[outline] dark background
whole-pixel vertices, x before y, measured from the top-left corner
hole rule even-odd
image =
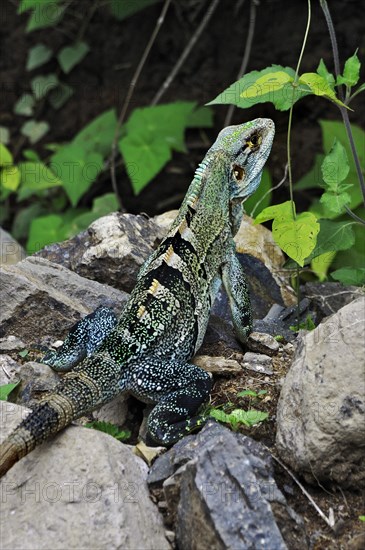
[[[26,34],[25,29],[30,11],[22,15],[17,14],[18,1],[1,0],[0,53],[1,89],[0,123],[11,130],[10,150],[15,153],[15,163],[21,160],[20,150],[26,145],[19,131],[26,118],[12,114],[14,105],[23,92],[29,92],[30,77],[57,71],[56,59],[29,73],[25,68],[28,50],[40,41],[57,51],[80,36],[90,45],[90,53],[67,75],[62,75],[62,80],[75,88],[75,94],[58,112],[44,102],[36,119],[48,121],[52,129],[34,147],[44,159],[44,144],[68,142],[85,125],[108,108],[115,107],[120,112],[131,78],[152,32],[162,7],[162,3],[155,4],[122,21],[118,21],[104,5],[87,21],[92,0],[73,1],[70,10],[57,28],[42,29]],[[182,100],[195,100],[202,106],[235,81],[242,60],[249,21],[250,1],[221,0],[208,25],[185,63],[160,103]],[[138,196],[134,196],[126,172],[118,168],[118,183],[126,209],[132,213],[144,212],[152,214],[177,207],[192,178],[193,171],[224,124],[227,106],[213,106],[215,127],[207,131],[189,130],[186,135],[188,154],[175,153],[167,166]],[[307,17],[307,1],[261,0],[257,7],[254,38],[247,71],[262,69],[274,63],[295,68],[301,48]],[[143,70],[129,109],[148,105],[172,68],[209,7],[211,0],[174,0]],[[321,152],[321,132],[317,122],[320,118],[341,120],[339,110],[327,100],[311,96],[298,102],[294,109],[292,142],[294,182],[311,168],[315,152]],[[341,64],[359,48],[358,57],[364,60],[364,43],[363,4],[358,0],[331,0],[329,4],[337,34]],[[232,123],[239,123],[259,116],[273,118],[277,127],[277,134],[268,165],[275,184],[282,178],[286,161],[286,139],[288,112],[278,112],[267,102],[246,110],[236,109]],[[311,28],[300,72],[314,72],[322,57],[329,70],[334,72],[330,38],[318,0],[313,0]],[[81,206],[89,206],[95,196],[111,191],[110,174],[106,171],[81,201]],[[360,125],[364,118],[364,94],[360,94],[352,103],[351,121]],[[274,200],[287,200],[287,189],[282,188]],[[307,206],[305,196],[297,196],[298,206]]]

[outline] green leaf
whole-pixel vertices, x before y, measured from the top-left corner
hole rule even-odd
[[[212,408],[209,412],[209,416],[210,416],[216,419],[216,420],[220,422],[224,422],[228,423],[230,422],[229,418],[229,414],[227,414],[223,411],[219,409],[215,408]]]
[[[65,190],[73,206],[77,204],[79,200],[89,188],[103,168],[103,159],[100,153],[87,151],[75,143],[71,143],[63,147],[52,156],[52,165],[62,181]]]
[[[157,140],[161,140],[165,141],[169,148],[181,152],[186,152],[184,140],[184,131],[188,124],[188,121],[195,106],[195,102],[175,102],[167,104],[149,107],[135,109],[129,119],[125,126],[128,135],[134,135],[138,134],[146,137],[145,141],[149,142]]]
[[[347,176],[349,172],[349,165],[346,150],[339,141],[335,138],[333,145],[330,151],[324,159],[321,167],[323,178],[327,188],[333,191],[337,191],[339,185]]]
[[[64,73],[68,74],[77,64],[81,62],[89,51],[89,47],[88,44],[82,41],[78,41],[71,46],[66,46],[58,53],[57,58],[60,65]]]
[[[327,252],[336,252],[340,250],[345,250],[353,246],[355,239],[353,228],[355,222],[351,221],[347,222],[336,222],[324,219],[319,220],[320,230],[317,237],[316,245],[310,256],[307,258],[305,263],[308,263],[315,258]]]
[[[7,401],[8,398],[11,392],[18,386],[19,382],[15,382],[17,383],[11,383],[0,386],[0,400]]]
[[[247,389],[242,391],[237,394],[238,397],[243,397],[248,396],[257,397],[258,394],[255,391]]]
[[[33,150],[29,149],[26,149],[22,151],[22,153],[25,159],[35,162],[41,162],[41,160],[37,152]]]
[[[365,515],[361,515],[357,517],[360,519],[358,520],[365,522]]]
[[[335,139],[340,141],[345,149],[350,169],[345,183],[354,183],[351,187],[347,188],[347,192],[351,199],[349,206],[354,211],[362,202],[362,195],[357,176],[355,165],[347,136],[346,130],[342,122],[319,120],[322,131],[323,147],[326,154],[331,150]],[[358,154],[363,173],[364,172],[365,160],[365,133],[362,129],[355,125],[351,125],[353,137]],[[320,218],[334,218],[338,216],[337,204],[336,200],[332,200],[336,210],[329,210],[325,205],[317,200],[311,204],[310,211],[314,213]],[[320,168],[320,157],[318,157],[314,166],[308,174],[294,188],[305,188],[300,184],[312,181],[316,184],[325,186]]]
[[[327,98],[333,101],[337,104],[342,106],[348,108],[343,102],[338,99],[334,91],[331,86],[324,77],[316,73],[305,73],[300,76],[299,81],[300,84],[304,84],[309,87],[313,94],[318,96],[322,96]]]
[[[293,104],[301,98],[311,93],[310,89],[299,89],[299,87],[293,88],[293,83],[295,75],[295,71],[291,68],[278,65],[273,65],[260,71],[252,71],[246,74],[239,80],[231,85],[207,105],[218,104],[232,104],[242,108],[248,108],[259,103],[272,102],[276,109],[284,111],[289,109]]]
[[[335,271],[331,273],[331,277],[336,280],[346,285],[353,285],[360,286],[365,284],[365,268],[344,267]]]
[[[61,215],[51,214],[50,215],[39,217],[32,220],[30,227],[28,239],[26,246],[28,253],[32,254],[39,251],[45,246],[52,243],[62,241],[63,239],[63,231],[62,233],[63,219]]]
[[[50,60],[53,54],[52,50],[43,44],[39,43],[29,50],[26,68],[29,72],[30,71],[44,64]]]
[[[317,187],[324,186],[321,167],[324,159],[324,154],[316,154],[313,167],[297,182],[295,183],[294,190],[296,191],[309,189]]]
[[[9,128],[3,127],[5,126],[0,126],[0,143],[7,145],[10,141],[10,133],[8,129]]]
[[[9,166],[13,164],[13,157],[11,153],[7,147],[2,143],[0,143],[0,167]]]
[[[18,167],[14,166],[6,166],[1,169],[0,175],[0,185],[4,188],[11,191],[16,191],[20,183],[21,175]]]
[[[65,6],[60,3],[59,0],[40,0],[26,3],[24,3],[27,8],[22,8],[23,4],[20,7],[19,12],[21,12],[32,7],[33,11],[27,23],[26,32],[31,32],[38,29],[53,26],[60,22],[64,14]]]
[[[45,213],[45,207],[41,205],[39,201],[36,201],[22,209],[18,209],[13,221],[11,231],[11,235],[17,240],[24,239],[28,236],[29,230],[30,225],[33,219]]]
[[[72,142],[73,144],[78,146],[86,151],[93,151],[101,154],[105,158],[110,153],[115,134],[117,123],[117,119],[115,109],[106,111],[97,117],[81,130],[75,137]]]
[[[35,104],[35,100],[33,96],[30,94],[23,94],[19,99],[14,106],[14,113],[19,115],[28,116],[32,116],[33,114],[33,109]]]
[[[343,76],[339,75],[337,79],[337,85],[343,84],[349,87],[355,86],[359,80],[361,64],[359,60],[356,51],[353,56],[347,59],[344,69]]]
[[[322,58],[317,68],[317,74],[318,74],[323,78],[324,78],[332,90],[334,89],[335,83],[335,79],[333,75],[334,74],[329,73],[329,72],[323,60]]]
[[[127,135],[119,141],[119,147],[125,161],[128,174],[131,180],[134,191],[137,194],[153,179],[171,158],[171,150],[173,149],[181,152],[185,152],[184,131],[188,123],[189,117],[195,106],[195,102],[177,102],[164,105],[135,109],[125,126]]]
[[[74,93],[74,89],[70,86],[64,83],[61,83],[49,93],[48,100],[51,105],[54,109],[58,109],[62,107],[69,99]]]
[[[259,411],[254,409],[246,411],[242,409],[236,409],[231,412],[229,416],[231,421],[233,420],[238,423],[242,423],[250,427],[259,423],[267,419],[269,415],[267,412]]]
[[[29,350],[25,349],[23,350],[18,352],[18,355],[23,358],[24,358],[29,354]]]
[[[31,87],[34,95],[37,100],[41,99],[41,98],[46,96],[52,89],[56,88],[59,84],[58,78],[56,74],[52,73],[47,75],[39,75],[35,77],[31,81]]]
[[[127,430],[120,430],[118,426],[107,422],[101,421],[94,421],[89,423],[85,424],[85,427],[95,429],[104,433],[106,433],[121,441],[128,439],[131,435],[131,432]]]
[[[38,122],[32,119],[32,120],[25,122],[21,128],[21,132],[24,136],[28,137],[29,141],[33,144],[37,142],[48,132],[50,127],[48,123],[43,121]]]
[[[148,140],[149,136],[145,136],[138,134],[132,134],[122,138],[119,142],[119,148],[125,162],[127,172],[131,181],[134,192],[138,194],[160,171],[171,158],[171,154],[169,146],[163,141],[156,139],[152,141]]]
[[[134,14],[143,9],[162,0],[132,0],[134,1],[126,0],[110,0],[110,8],[112,13],[117,19],[122,20]]]
[[[329,191],[324,192],[320,198],[320,202],[324,207],[326,212],[330,211],[336,215],[340,214],[344,211],[344,207],[348,205],[351,201],[351,196],[344,190],[348,187],[344,186],[339,186],[337,192]]]
[[[255,207],[254,213],[257,215],[263,210],[269,206],[271,201],[271,193],[268,193],[272,186],[271,176],[267,168],[263,168],[262,177],[261,182],[255,193],[248,198],[244,203],[244,208],[248,215],[252,216],[252,212]]]
[[[351,200],[350,195],[346,192],[351,186],[351,184],[342,183],[349,173],[349,166],[346,152],[342,144],[335,139],[332,149],[324,159],[322,165],[322,171],[323,179],[326,185],[326,191],[319,200],[325,207],[325,208],[338,214],[342,212],[344,208],[344,206],[349,204]]]
[[[58,176],[44,164],[40,162],[25,162],[18,165],[21,175],[21,189],[25,189],[28,191],[39,191],[45,189],[56,187],[62,185],[62,183]]]
[[[353,224],[353,230],[355,237],[355,241],[352,247],[338,252],[333,263],[333,268],[338,269],[344,266],[349,266],[359,268],[365,267],[365,232],[363,224]],[[359,208],[355,209],[354,213],[361,218],[365,219],[365,207]],[[346,213],[341,219],[347,222],[349,221],[348,215]]]
[[[117,210],[118,210],[119,206],[117,199],[113,193],[108,193],[94,199],[93,204],[92,210],[81,214],[75,218],[72,223],[72,232],[75,234],[85,229],[94,221],[99,218]]]
[[[276,242],[289,257],[296,261],[299,265],[303,267],[305,259],[309,256],[316,244],[316,239],[320,228],[315,216],[308,212],[301,213],[294,218],[291,204],[291,200],[284,203],[266,208],[255,218],[255,223],[262,223],[271,219],[274,219],[272,226],[272,231],[273,237]]]
[[[211,108],[203,106],[196,109],[189,114],[187,120],[187,128],[205,128],[213,126],[213,112]]]

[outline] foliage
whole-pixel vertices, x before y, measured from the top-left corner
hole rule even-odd
[[[307,317],[305,321],[295,325],[291,325],[289,328],[294,332],[298,332],[299,330],[303,330],[310,331],[316,329],[315,324],[311,316],[307,314]]]
[[[118,208],[117,199],[109,192],[94,200],[91,210],[86,208],[94,184],[101,182],[109,168],[110,155],[117,131],[117,115],[114,108],[103,112],[78,132],[69,143],[39,144],[44,142],[50,129],[49,123],[41,118],[42,106],[46,103],[56,110],[63,108],[74,92],[72,86],[64,81],[81,64],[87,62],[92,44],[84,39],[87,23],[95,11],[106,8],[121,22],[154,4],[160,0],[108,0],[88,4],[85,23],[74,36],[65,31],[66,42],[56,48],[39,41],[29,49],[25,65],[29,75],[27,86],[14,103],[13,111],[21,122],[21,132],[26,145],[20,152],[16,144],[9,147],[10,138],[8,129],[0,126],[0,191],[1,221],[6,220],[10,203],[17,202],[17,211],[11,230],[16,238],[27,242],[28,251],[33,252],[46,244],[67,238],[84,228],[95,219]],[[353,153],[343,124],[335,121],[320,120],[324,153],[318,151],[313,168],[294,187],[294,192],[311,191],[311,204],[307,212],[297,213],[296,205],[290,201],[270,207],[272,183],[268,169],[264,170],[261,184],[254,195],[245,202],[245,210],[256,217],[256,224],[271,220],[274,238],[288,256],[292,266],[309,271],[321,281],[329,276],[346,284],[364,284],[364,228],[346,213],[350,210],[361,219],[365,216]],[[186,152],[184,133],[187,128],[212,127],[212,111],[207,107],[198,107],[193,101],[176,101],[169,104],[134,109],[120,131],[117,146],[136,195],[162,170],[175,151]],[[216,97],[210,104],[232,104],[245,109],[257,104],[271,102],[277,110],[292,112],[293,105],[311,95],[329,101],[336,106],[349,110],[352,99],[365,90],[365,84],[358,85],[361,65],[356,51],[345,63],[343,73],[335,79],[321,59],[315,71],[303,73],[277,64],[247,73]],[[27,16],[26,32],[36,34],[37,29],[53,28],[57,25],[67,27],[67,18],[73,10],[72,3],[65,0],[20,0],[18,12]],[[353,124],[352,131],[361,166],[365,165],[365,132]],[[346,90],[343,98],[338,92],[340,85]],[[29,147],[37,146],[37,152]]]
[[[94,421],[86,424],[85,423],[85,427],[97,430],[108,434],[120,441],[125,441],[131,437],[131,432],[127,430],[121,430],[114,424],[102,421]]]
[[[248,410],[240,409],[234,409],[231,413],[227,413],[220,409],[216,408],[212,408],[209,412],[209,416],[214,418],[221,423],[225,423],[229,424],[233,431],[237,431],[241,424],[250,427],[254,426],[267,419],[269,415],[269,413],[252,409]]]
[[[344,214],[349,209],[356,209],[361,205],[363,199],[360,186],[355,184],[357,177],[354,155],[347,138],[346,129],[340,122],[320,120],[325,155],[318,154],[315,160],[315,167],[294,187],[295,191],[313,188],[323,187],[320,199],[314,199],[308,212],[296,213],[296,205],[292,200],[273,206],[265,206],[256,217],[255,223],[262,223],[272,219],[273,238],[293,262],[290,264],[302,267],[308,266],[321,281],[327,277],[328,270],[334,262],[338,252],[351,250],[352,255],[342,256],[348,263],[347,267],[340,263],[340,268],[333,272],[333,278],[347,284],[364,284],[363,266],[365,262],[364,237],[364,228]],[[242,108],[248,108],[255,104],[266,102],[272,102],[276,109],[283,111],[291,109],[296,102],[309,95],[320,96],[342,107],[349,109],[349,103],[357,94],[365,90],[364,84],[351,91],[358,83],[361,64],[356,53],[345,62],[343,74],[336,79],[327,69],[322,59],[315,72],[297,75],[292,68],[278,65],[273,65],[260,71],[252,71],[230,86],[208,104],[232,104]],[[355,145],[362,166],[364,166],[365,134],[360,128],[352,126]],[[341,85],[346,85],[346,98],[344,103],[338,96],[335,88]]]
[[[19,382],[15,382],[17,383],[11,383],[0,386],[0,400],[7,401],[12,391],[18,386]]]

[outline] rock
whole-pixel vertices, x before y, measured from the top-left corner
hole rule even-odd
[[[365,488],[365,387],[364,364],[365,320],[365,298],[362,297],[345,306],[322,323],[314,330],[300,335],[294,361],[285,379],[278,404],[277,419],[277,449],[283,460],[294,470],[303,475],[307,481],[335,482],[343,487]]]
[[[146,483],[146,465],[133,454],[129,448],[108,435],[94,430],[71,426],[50,441],[37,448],[15,465],[2,479],[1,545],[3,550],[21,549],[108,548],[140,548],[152,550],[166,550],[172,548],[165,537],[163,524],[156,506],[151,502]],[[24,408],[0,401],[1,439],[17,425]]]
[[[59,381],[59,375],[48,366],[34,361],[30,361],[22,365],[18,365],[16,376],[19,381],[20,379],[20,384],[17,390],[17,397],[16,402],[22,405],[26,405],[34,400],[41,398],[43,394],[53,390]]]
[[[244,368],[255,372],[269,375],[273,375],[272,364],[272,358],[264,354],[259,354],[250,352],[246,352],[243,357],[243,361],[242,366]]]
[[[265,354],[271,355],[275,355],[278,351],[280,347],[278,342],[275,338],[268,334],[256,332],[252,332],[249,336],[247,342],[247,346],[250,350]]]
[[[102,406],[98,409],[93,412],[93,418],[97,421],[107,422],[118,426],[122,426],[125,422],[127,417],[128,409],[128,395],[122,394],[116,397],[111,401]]]
[[[206,550],[210,549],[269,548],[281,549],[290,548],[307,548],[303,522],[287,504],[283,495],[278,488],[273,477],[273,468],[270,455],[262,445],[248,437],[235,433],[210,420],[200,433],[186,437],[155,462],[148,475],[148,485],[155,490],[162,485],[170,516],[175,519],[177,547],[185,550],[198,549]]]
[[[112,307],[116,312],[120,312],[127,299],[127,295],[118,290],[84,278],[61,266],[38,257],[31,257],[11,266],[4,266],[0,270],[0,275],[2,283],[0,293],[0,302],[2,306],[0,313],[0,337],[9,334],[14,334],[30,345],[45,335],[59,338],[64,337],[75,322],[101,305]]]
[[[11,265],[16,263],[20,261],[26,257],[25,251],[21,245],[7,232],[0,227],[0,265]]]
[[[346,286],[336,282],[315,283],[311,282],[307,282],[301,290],[303,296],[304,296],[310,300],[312,306],[316,309],[319,320],[323,320],[323,317],[331,315],[343,307],[364,294],[361,288],[354,286]]]
[[[9,336],[2,338],[0,338],[0,351],[1,353],[9,351],[19,351],[24,350],[26,346],[24,342],[19,338],[18,337],[13,335],[9,335]]]
[[[251,217],[244,215],[240,228],[234,239],[236,243],[237,252],[243,254],[247,254],[259,260],[267,269],[274,279],[279,289],[282,300],[285,306],[290,306],[296,304],[296,299],[294,291],[289,283],[290,273],[285,276],[285,271],[283,268],[285,261],[284,255],[280,248],[273,239],[272,232],[262,225],[255,225]],[[280,299],[276,301],[280,304]]]
[[[7,354],[2,354],[0,357],[0,386],[5,384],[14,383],[19,381],[19,373],[20,365]]]
[[[105,283],[121,290],[129,292],[134,288],[137,274],[141,266],[157,245],[162,236],[161,231],[154,221],[143,216],[137,216],[130,214],[122,214],[117,212],[101,218],[92,223],[87,230],[66,241],[47,246],[36,255],[62,265],[89,279],[96,280],[101,283]]]
[[[222,357],[211,356],[205,355],[197,355],[192,359],[192,363],[215,375],[231,375],[238,374],[242,373],[242,367],[239,362],[233,359],[229,359]]]

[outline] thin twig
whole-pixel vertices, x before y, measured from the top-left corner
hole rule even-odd
[[[284,184],[287,178],[288,172],[288,164],[286,164],[285,167],[284,171],[284,175],[283,177],[277,185],[267,191],[266,192],[255,205],[250,214],[251,217],[254,217],[254,213],[257,208],[267,195],[271,193],[275,190],[276,190]]]
[[[349,216],[351,216],[354,220],[363,225],[365,225],[365,220],[364,220],[360,217],[355,214],[349,207],[346,206],[344,207]]]
[[[251,52],[255,28],[256,16],[256,7],[258,4],[258,0],[251,0],[248,32],[246,40],[244,53],[240,69],[237,76],[237,80],[241,78],[246,72]],[[230,125],[235,108],[233,104],[229,106],[225,119],[224,126],[228,126]]]
[[[363,201],[365,206],[365,183],[363,174],[362,174],[360,162],[355,145],[347,109],[341,105],[337,105],[341,113],[348,137],[357,173],[363,197]],[[320,4],[325,17],[329,32],[333,53],[334,64],[336,79],[340,74],[340,65],[338,48],[336,35],[329,8],[326,0],[320,0]],[[345,102],[342,86],[339,86],[339,94],[341,101]]]
[[[185,48],[177,62],[164,82],[152,100],[150,104],[152,106],[157,104],[172,82],[188,56],[196,42],[202,33],[212,16],[214,12],[220,1],[221,0],[213,0],[211,4],[208,8],[200,24],[191,38],[189,42]]]
[[[334,527],[334,520],[332,520],[326,516],[316,503],[312,497],[296,477],[286,465],[277,457],[276,457],[268,447],[264,445],[264,446],[269,452],[272,457],[290,476],[295,482],[310,502],[320,516],[332,530]]]
[[[292,174],[291,151],[291,135],[293,112],[295,100],[296,86],[297,88],[299,77],[299,71],[303,56],[309,32],[311,21],[311,1],[308,0],[308,8],[307,23],[302,45],[296,68],[293,84],[292,100],[289,112],[287,140],[287,153],[288,173],[290,197],[293,219],[296,220],[296,212],[293,194],[293,181]],[[296,307],[297,313],[297,324],[299,328],[300,314],[300,309],[299,305],[300,301],[300,292],[299,277],[300,275],[298,263],[296,266],[296,286],[295,290],[297,298],[297,303]]]
[[[123,123],[135,88],[145,63],[154,43],[158,33],[161,27],[164,22],[167,11],[172,0],[165,0],[165,2],[159,17],[158,18],[154,29],[144,51],[134,74],[131,80],[127,94],[121,111],[118,120],[112,145],[110,164],[112,186],[116,196],[120,205],[121,211],[124,211],[123,204],[119,192],[116,179],[115,161],[117,145],[120,129]]]

